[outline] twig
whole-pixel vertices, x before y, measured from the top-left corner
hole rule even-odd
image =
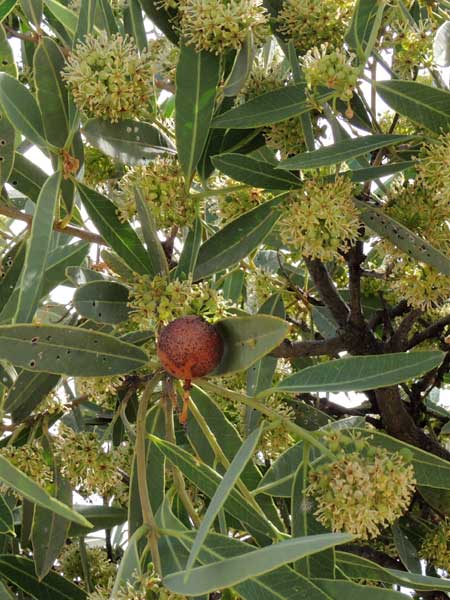
[[[323,340],[312,340],[293,342],[287,339],[283,341],[280,345],[271,352],[271,356],[274,356],[278,358],[294,358],[304,356],[324,356],[322,355],[334,356],[346,349],[344,342],[342,341],[340,337],[334,337]]]
[[[340,295],[334,285],[324,264],[319,259],[311,259],[305,258],[305,263],[324,304],[329,308],[337,324],[342,328],[347,325],[350,314],[349,308]]]

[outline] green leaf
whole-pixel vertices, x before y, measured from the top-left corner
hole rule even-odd
[[[3,0],[0,4],[0,21],[3,21],[6,17],[13,9],[15,6],[17,2],[17,0]]]
[[[43,579],[51,569],[55,561],[58,557],[65,543],[67,534],[69,527],[69,521],[53,512],[41,507],[36,506],[34,514],[31,536],[35,566],[35,570],[39,580]],[[60,473],[56,471],[55,475],[54,490],[55,497],[63,503],[70,506],[72,505],[72,491],[68,482],[61,477]]]
[[[74,327],[58,325],[12,325],[8,326],[0,326],[0,357],[5,358],[15,365],[29,370],[84,377],[95,376],[103,376],[126,373],[144,366],[148,360],[145,352],[112,336],[95,331],[85,330]]]
[[[322,591],[330,596],[334,600],[361,600],[361,598],[369,600],[408,600],[409,596],[395,591],[377,588],[365,585],[359,585],[355,583],[343,580],[319,579],[315,579],[314,582]]]
[[[303,557],[352,540],[352,536],[335,533],[288,540],[240,555],[203,566],[198,567],[189,572],[183,571],[166,576],[163,580],[164,585],[170,590],[176,593],[181,593],[185,595],[198,595],[212,592],[217,589],[233,586],[253,577],[259,576],[288,563],[295,561]],[[191,573],[189,581],[185,581],[186,573]]]
[[[76,183],[84,206],[89,215],[99,232],[105,240],[126,263],[128,267],[140,274],[148,273],[152,276],[152,269],[147,252],[140,241],[136,233],[129,224],[120,222],[116,213],[116,207],[107,197],[88,187],[80,183]]]
[[[65,65],[65,59],[57,43],[52,38],[44,37],[40,42],[34,54],[33,60],[34,76],[39,107],[42,114],[44,130],[48,141],[55,146],[61,148],[65,145],[69,131],[69,123],[67,89],[62,80],[60,73]]]
[[[54,16],[64,27],[71,35],[74,35],[77,27],[78,19],[75,13],[62,4],[56,0],[45,0],[46,5],[50,11]]]
[[[290,497],[292,492],[292,486],[295,473],[300,469],[303,462],[304,456],[303,444],[302,442],[290,447],[281,454],[271,466],[258,485],[257,492],[281,497]]]
[[[178,43],[179,34],[177,29],[174,25],[174,18],[176,15],[176,11],[167,11],[155,0],[140,0],[140,3],[144,11],[148,17],[165,35],[171,42],[177,45]]]
[[[10,589],[6,587],[5,583],[0,580],[0,597],[4,600],[16,600],[16,596]]]
[[[84,42],[85,35],[92,33],[94,26],[96,9],[97,5],[97,0],[81,0],[80,5],[77,26],[73,42],[74,47],[79,42]]]
[[[195,269],[202,240],[202,224],[201,220],[197,215],[193,225],[193,229],[189,229],[178,264],[175,270],[174,279],[184,280],[191,276]]]
[[[187,188],[190,183],[207,140],[209,129],[213,114],[217,87],[219,82],[220,66],[220,60],[216,55],[206,52],[197,52],[191,47],[182,45],[176,73],[175,118],[175,127],[178,157],[184,172]]]
[[[40,24],[42,19],[43,9],[43,0],[20,0],[21,6],[26,18],[33,23],[35,27],[40,28]]]
[[[435,62],[440,66],[445,67],[450,66],[450,21],[445,21],[447,22],[442,23],[436,32],[433,44],[433,53]]]
[[[262,432],[261,427],[254,430],[243,443],[233,459],[222,480],[217,488],[203,517],[191,550],[186,566],[186,571],[191,571],[210,528],[229,495],[236,484],[244,468],[254,453]]]
[[[406,227],[388,215],[383,211],[373,207],[364,202],[354,200],[355,204],[360,211],[361,220],[376,233],[392,242],[396,246],[419,261],[426,263],[445,275],[450,275],[450,258],[435,248],[421,237],[415,234]]]
[[[16,78],[18,73],[14,58],[13,52],[8,40],[4,27],[0,23],[0,71],[5,72],[12,76],[12,77]],[[0,4],[0,11],[1,13],[1,8],[4,4]]]
[[[76,287],[82,286],[88,283],[96,281],[106,281],[102,274],[97,271],[83,267],[70,266],[66,268],[65,273],[68,280]]]
[[[258,160],[250,156],[236,153],[229,153],[212,157],[212,163],[217,169],[236,180],[247,184],[256,187],[275,190],[287,190],[301,187],[302,183],[300,179],[293,174],[278,171],[276,165]]]
[[[450,130],[450,92],[434,87],[413,81],[388,80],[376,83],[376,91],[380,96],[393,110],[419,124],[439,134],[446,131]]]
[[[242,105],[227,111],[217,116],[212,123],[213,128],[223,128],[246,129],[263,126],[285,120],[291,117],[300,115],[311,110],[310,100],[305,96],[305,84],[299,84],[295,85],[290,85],[257,97]],[[328,90],[325,92],[318,94],[316,98],[317,102],[325,100],[331,97],[331,92]]]
[[[6,269],[4,272],[4,277],[0,279],[0,307],[4,307],[14,291],[16,285],[21,273],[25,256],[26,246],[26,241],[19,241],[3,258],[3,264]]]
[[[233,66],[229,75],[224,85],[223,91],[224,97],[233,97],[237,95],[244,85],[251,70],[253,61],[256,53],[256,48],[253,42],[253,37],[252,32],[250,29],[246,39],[236,54]]]
[[[159,274],[169,276],[169,267],[163,247],[158,237],[157,228],[150,210],[145,201],[143,194],[139,188],[135,188],[135,198],[137,211],[144,239],[147,249],[148,258],[151,268],[153,276]]]
[[[46,148],[47,144],[43,127],[42,116],[35,100],[30,91],[16,79],[7,73],[0,73],[0,107],[12,125],[26,137],[29,141],[38,146]]]
[[[4,457],[0,455],[0,480],[5,484],[13,489],[29,501],[64,518],[90,528],[90,523],[81,515],[57,499],[51,496],[41,487],[30,478],[15,467]]]
[[[3,186],[7,182],[13,168],[15,152],[15,132],[14,128],[8,120],[0,113],[0,186]]]
[[[5,555],[0,555],[0,575],[9,581],[20,590],[37,600],[86,600],[86,593],[78,586],[52,571],[40,582],[34,572],[34,564],[32,560],[23,556]]]
[[[443,359],[444,355],[441,351],[422,351],[424,352],[401,353],[386,354],[378,356],[357,356],[347,357],[308,367],[284,379],[276,387],[262,391],[258,396],[265,396],[273,393],[326,392],[342,392],[371,390],[398,384],[422,375],[439,366]]]
[[[25,259],[19,286],[19,293],[16,312],[14,318],[15,322],[31,322],[39,303],[41,282],[46,268],[57,205],[62,174],[58,172],[49,177],[42,188],[37,203],[31,229],[31,234],[27,244]]]
[[[14,519],[13,514],[9,505],[6,501],[3,495],[0,495],[0,534],[10,534],[14,535]]]
[[[161,133],[157,128],[147,123],[130,120],[124,120],[114,124],[102,119],[90,119],[84,126],[83,133],[90,144],[115,160],[126,165],[137,165],[146,163],[160,153],[173,152],[173,146],[168,138]]]
[[[31,414],[47,396],[59,381],[59,375],[54,375],[46,373],[36,373],[28,371],[21,371],[9,391],[5,401],[4,410],[12,415],[13,421],[16,423],[21,422]]]
[[[73,304],[78,313],[83,316],[96,322],[103,323],[117,324],[127,320],[129,313],[129,309],[127,304],[129,295],[128,288],[116,282],[110,281],[92,281],[78,288],[75,292],[73,299]]]
[[[224,342],[225,348],[221,362],[213,374],[221,375],[246,369],[267,354],[283,341],[289,330],[289,324],[280,318],[269,315],[259,314],[247,317],[232,317],[218,321],[215,325]]]
[[[400,558],[403,564],[408,571],[421,574],[422,571],[421,562],[417,554],[417,551],[414,545],[408,537],[397,521],[391,526],[394,542]]]
[[[42,187],[47,179],[47,174],[31,161],[17,151],[14,156],[13,168],[8,183],[14,187],[34,202],[36,202]]]
[[[354,10],[349,30],[346,36],[346,40],[350,47],[355,50],[360,61],[364,65],[369,57],[377,38],[377,36],[381,23],[385,7],[384,2],[373,2],[373,0],[358,0]]]
[[[359,182],[370,181],[400,172],[415,166],[415,161],[405,161],[403,162],[398,162],[390,163],[376,167],[370,167],[359,169],[360,168],[342,172],[338,174],[344,177],[349,176],[353,182]],[[333,174],[333,181],[335,176]]]
[[[127,517],[127,512],[126,508],[115,506],[93,505],[77,505],[73,508],[93,525],[90,530],[75,523],[71,523],[69,533],[69,537],[76,537],[82,535],[86,535],[104,529],[111,529],[116,526],[120,525],[126,521]]]
[[[219,473],[200,461],[185,450],[176,445],[152,435],[150,438],[155,445],[172,464],[176,465],[187,478],[205,494],[212,499],[222,479]],[[273,527],[270,522],[252,507],[237,490],[232,490],[224,505],[225,511],[240,521],[248,526],[251,531],[254,531],[263,536],[267,542],[273,535]]]
[[[417,590],[440,590],[450,592],[450,581],[444,578],[432,577],[394,569],[387,569],[367,559],[345,552],[337,551],[336,555],[339,567],[346,576],[356,579],[361,578],[399,585]]]
[[[125,32],[133,38],[140,52],[147,47],[147,41],[144,23],[141,6],[138,0],[129,0],[123,11],[124,26]]]
[[[140,541],[148,531],[148,527],[146,525],[142,525],[139,529],[135,531],[128,541],[128,543],[124,554],[120,561],[120,564],[111,594],[111,598],[115,598],[120,588],[128,583],[132,583],[137,579],[142,576],[141,560],[138,545]]]
[[[261,243],[270,232],[281,215],[277,209],[280,202],[280,198],[275,198],[245,213],[230,223],[206,241],[200,248],[194,275],[194,280],[202,279],[222,270],[232,266],[244,258]]]
[[[337,163],[347,161],[353,158],[360,156],[377,149],[395,145],[417,139],[413,136],[407,135],[374,134],[358,138],[353,138],[341,141],[331,145],[310,152],[306,152],[281,161],[278,168],[287,170],[300,169],[308,169],[331,165]]]

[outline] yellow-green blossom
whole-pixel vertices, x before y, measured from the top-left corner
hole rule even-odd
[[[101,547],[86,547],[86,552],[88,560],[90,580],[93,586],[106,587],[113,581],[117,573],[117,565],[109,560],[106,549]],[[59,558],[59,564],[58,569],[65,578],[78,584],[83,588],[86,587],[79,546],[77,542],[65,546]]]
[[[450,519],[445,518],[425,536],[424,540],[419,552],[420,557],[431,563],[437,568],[450,572]]]
[[[450,132],[443,134],[434,142],[424,146],[416,166],[420,178],[427,190],[432,193],[442,192],[443,196],[442,201],[447,203],[449,207],[450,183]]]

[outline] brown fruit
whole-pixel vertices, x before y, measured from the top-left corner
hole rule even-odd
[[[219,364],[222,358],[224,347],[222,339],[219,334],[216,327],[208,323],[200,317],[194,315],[190,315],[174,320],[161,330],[158,341],[157,350],[158,356],[165,370],[176,378],[184,380],[188,387],[192,379],[206,375],[214,370]]]

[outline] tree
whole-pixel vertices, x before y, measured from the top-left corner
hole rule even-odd
[[[2,598],[125,600],[196,597],[237,599],[396,600],[408,587],[416,598],[448,598],[450,559],[450,412],[445,408],[450,370],[450,203],[450,95],[443,68],[450,64],[448,0],[286,0],[279,2],[248,0],[19,0],[0,2],[0,176],[1,180],[0,387],[2,413],[0,447],[0,594]],[[201,354],[205,375],[195,368]]]

